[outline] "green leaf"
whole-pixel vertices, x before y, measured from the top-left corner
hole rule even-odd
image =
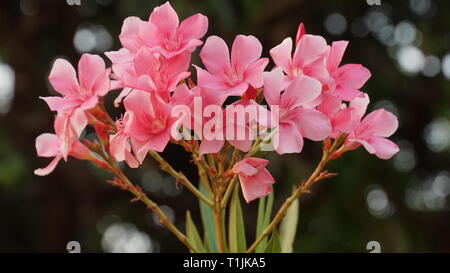
[[[218,252],[215,235],[214,221],[212,209],[202,201],[200,200],[199,200],[202,222],[204,230],[204,239],[206,248],[211,252],[215,253]],[[207,191],[203,183],[200,183],[200,190],[203,194],[207,195]]]
[[[295,199],[288,209],[287,208],[286,214],[280,226],[280,232],[281,248],[283,253],[293,253],[293,246],[296,232],[297,228],[299,213],[299,200]]]
[[[202,242],[201,238],[197,229],[193,221],[189,210],[187,210],[186,213],[186,233],[187,239],[198,251],[202,253],[206,253],[207,252]]]
[[[273,203],[274,197],[274,193],[272,192],[268,197],[264,197],[259,199],[257,224],[256,239],[260,235],[265,228],[269,225],[272,212]],[[255,250],[255,253],[263,253],[266,245],[267,245],[267,237],[265,237],[258,245]]]
[[[236,185],[231,199],[229,211],[229,251],[232,253],[245,252],[247,247],[246,243],[245,228],[242,210],[240,202],[239,193],[239,185]]]
[[[275,228],[272,233],[272,234],[271,238],[267,244],[267,245],[264,250],[264,253],[281,253],[281,244],[280,239],[276,230]]]

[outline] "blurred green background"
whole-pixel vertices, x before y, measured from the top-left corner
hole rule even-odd
[[[361,63],[371,70],[372,77],[363,89],[372,99],[371,109],[384,107],[399,116],[400,128],[393,138],[402,149],[391,161],[379,160],[361,148],[332,163],[329,170],[340,175],[314,186],[313,193],[301,199],[300,220],[295,248],[295,252],[367,252],[366,245],[369,241],[380,241],[382,252],[450,252],[450,246],[450,34],[450,2],[434,0],[381,1],[381,6],[368,5],[377,1],[355,0],[350,1],[288,0],[173,0],[173,5],[182,19],[198,11],[208,16],[210,24],[208,35],[220,35],[230,43],[236,34],[253,34],[264,44],[264,55],[288,36],[294,36],[299,22],[304,22],[308,33],[323,35],[329,42],[342,39],[351,41],[343,62]],[[69,6],[67,1],[33,0],[1,0],[0,5],[0,252],[64,252],[68,241],[80,241],[83,252],[162,252],[185,251],[176,239],[157,223],[155,217],[140,204],[129,202],[131,196],[105,183],[108,175],[85,162],[70,159],[68,163],[61,163],[53,173],[46,177],[33,176],[33,170],[46,165],[49,160],[35,157],[34,140],[38,134],[52,130],[53,115],[39,96],[48,96],[53,92],[46,79],[53,60],[62,56],[75,64],[82,52],[99,53],[120,48],[118,37],[124,17],[135,16],[146,19],[153,8],[164,2],[153,0],[81,0],[81,6]],[[126,169],[127,174],[161,205],[177,226],[184,227],[184,212],[187,207],[198,217],[197,201],[185,191],[177,190],[171,178],[159,172],[154,162],[148,157],[142,168],[135,170]],[[309,174],[320,158],[320,143],[307,142],[303,153],[296,155],[270,155],[270,170],[277,180],[275,187],[277,208],[288,194],[292,185]],[[188,164],[189,156],[176,147],[171,146],[163,153],[173,165],[195,180],[195,168]],[[249,236],[253,237],[257,201],[244,206]],[[108,97],[109,106],[117,93],[112,92]],[[110,109],[117,116],[122,110]],[[193,63],[200,63],[194,53]]]

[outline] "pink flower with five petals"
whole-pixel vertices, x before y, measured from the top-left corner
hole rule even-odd
[[[362,118],[369,102],[369,98],[366,94],[363,98],[356,98],[350,102],[350,107],[354,109],[357,123],[353,132],[346,138],[345,146],[349,149],[354,149],[362,145],[370,154],[374,154],[381,159],[389,159],[399,151],[399,147],[395,143],[388,139],[398,128],[398,120],[396,116],[384,109],[378,109],[368,114],[363,118]]]
[[[256,88],[262,87],[263,83],[262,73],[269,62],[267,58],[261,58],[262,46],[258,39],[253,36],[238,35],[233,42],[231,53],[231,60],[228,47],[223,39],[217,36],[210,36],[206,41],[200,53],[201,59],[207,70],[195,66],[197,71],[198,85],[201,87],[214,90],[221,99],[222,103],[229,96],[242,96],[247,90],[249,86]]]
[[[281,68],[277,68],[272,71],[264,73],[264,95],[267,102],[270,106],[274,119],[278,124],[278,133],[274,135],[275,149],[279,154],[290,153],[301,153],[303,146],[303,137],[316,141],[322,140],[331,135],[331,127],[330,122],[327,116],[319,111],[314,109],[310,109],[311,104],[321,93],[322,87],[319,81],[313,78],[303,75],[296,77],[287,87],[283,93],[283,86],[284,76]],[[273,110],[278,107],[278,111]]]

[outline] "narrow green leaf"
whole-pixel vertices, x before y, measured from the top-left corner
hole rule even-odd
[[[187,210],[186,213],[186,235],[188,240],[198,251],[202,253],[206,253],[207,252],[202,242],[201,238],[197,229],[193,221],[189,210]]]
[[[204,240],[206,248],[211,252],[214,253],[218,252],[215,235],[214,221],[212,209],[210,207],[200,200],[199,201],[200,209],[202,221],[204,232]],[[207,195],[207,191],[203,183],[200,183],[200,190],[203,194]]]
[[[280,226],[280,232],[281,248],[283,253],[293,253],[293,246],[295,238],[297,228],[299,213],[299,202],[297,198],[290,206],[287,210],[286,214]]]
[[[280,239],[278,235],[278,233],[275,228],[272,233],[272,234],[271,238],[267,244],[267,245],[264,250],[264,253],[281,253],[281,244]]]
[[[263,213],[261,226],[259,232],[257,229],[257,234],[256,238],[260,235],[265,228],[269,225],[271,217],[273,204],[274,197],[274,193],[272,192],[268,197],[264,197],[266,203],[264,208],[262,207],[258,207],[263,211],[262,215]],[[267,245],[267,237],[265,237],[258,245],[255,250],[256,253],[263,253],[266,245]],[[258,224],[260,220],[260,218],[259,220],[260,214],[258,209]]]
[[[239,185],[236,185],[236,187],[231,198],[230,206],[229,211],[229,251],[232,253],[245,252],[247,247],[246,241],[244,220],[241,206],[240,202],[239,191]]]

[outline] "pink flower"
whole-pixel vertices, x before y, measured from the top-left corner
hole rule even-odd
[[[128,165],[132,168],[136,168],[139,166],[139,162],[132,153],[132,148],[129,136],[125,132],[129,126],[131,122],[130,118],[130,114],[128,111],[123,117],[123,118],[116,121],[117,133],[111,138],[110,147],[110,151],[113,156],[117,162],[126,161]]]
[[[354,149],[362,145],[370,154],[374,154],[381,159],[388,159],[390,158],[399,151],[399,147],[393,142],[386,138],[389,137],[398,129],[398,121],[396,116],[389,112],[383,109],[379,109],[372,112],[367,115],[362,119],[362,117],[366,111],[369,100],[367,95],[362,98],[357,98],[351,101],[350,106],[354,109],[357,121],[357,124],[354,130],[347,138],[345,144],[348,149]]]
[[[208,20],[206,16],[198,13],[187,18],[179,25],[179,19],[177,14],[168,1],[166,3],[154,9],[150,16],[150,22],[155,26],[154,28],[148,27],[144,29],[144,42],[155,51],[167,58],[171,58],[174,56],[186,51],[190,53],[194,51],[196,47],[202,44],[203,42],[199,40],[206,34],[208,27]]]
[[[83,54],[78,63],[78,69],[79,83],[77,79],[75,70],[70,63],[63,59],[57,59],[54,63],[48,79],[55,90],[63,96],[61,97],[56,96],[52,97],[40,97],[46,101],[52,111],[59,111],[78,108],[83,111],[95,107],[98,102],[98,98],[106,95],[110,89],[110,69],[105,69],[105,64],[102,58],[96,55]]]
[[[272,188],[270,185],[275,183],[274,179],[265,167],[268,165],[269,161],[265,159],[250,157],[252,158],[246,158],[238,162],[234,165],[232,169],[233,173],[238,174],[241,185],[244,198],[246,201],[248,203],[258,198],[268,195],[272,192]]]
[[[58,163],[63,157],[61,150],[62,141],[55,134],[45,133],[40,135],[36,139],[36,148],[38,156],[43,157],[54,157],[47,167],[43,168],[36,169],[34,172],[35,175],[44,176],[50,174],[54,170]],[[92,154],[90,150],[78,141],[74,141],[69,150],[69,154],[74,157],[79,159],[86,160],[92,160],[99,164],[103,165],[105,163],[97,158]]]
[[[125,19],[119,37],[122,45],[126,50],[121,53],[136,53],[142,47],[146,47],[162,55],[166,58],[171,58],[184,52],[192,53],[196,47],[204,43],[200,40],[205,34],[208,27],[208,20],[206,16],[198,13],[189,17],[179,24],[179,19],[177,14],[168,1],[166,3],[154,9],[150,16],[149,21],[144,21],[136,17],[129,17]]]
[[[271,49],[270,53],[276,65],[281,68],[287,75],[286,81],[288,82],[292,81],[295,77],[302,75],[313,77],[320,80],[326,78],[328,74],[325,67],[324,59],[327,49],[327,44],[324,38],[320,36],[311,35],[302,33],[301,28],[298,36],[300,36],[293,55],[291,58],[293,43],[290,37],[283,40],[281,44]]]
[[[187,78],[191,73],[187,71],[190,63],[190,54],[185,52],[168,59],[151,52],[149,48],[143,47],[136,53],[131,62],[129,58],[123,58],[119,55],[114,53],[108,53],[107,56],[114,62],[113,66],[114,76],[118,78],[122,83],[123,87],[135,88],[141,90],[149,92],[156,92],[167,101],[169,97],[169,93],[175,89],[178,82]],[[129,89],[124,89],[124,93],[118,96],[122,98],[129,93]]]
[[[196,66],[197,71],[198,85],[204,88],[215,90],[223,102],[229,96],[242,96],[246,91],[250,85],[254,88],[258,88],[262,87],[263,83],[262,73],[268,63],[268,58],[261,58],[262,46],[257,38],[253,36],[238,35],[233,42],[231,53],[231,61],[228,48],[224,40],[217,36],[210,36],[206,41],[200,53],[200,56],[207,71]]]
[[[88,123],[88,117],[85,111],[93,108],[97,105],[99,98],[107,94],[110,89],[110,69],[105,69],[105,64],[102,58],[96,55],[83,54],[79,61],[78,66],[79,82],[77,79],[75,70],[72,65],[65,60],[61,59],[57,59],[54,63],[49,76],[49,80],[54,89],[64,96],[41,97],[49,106],[51,110],[58,112],[55,122],[55,129],[58,136],[63,142],[61,150],[64,159],[67,159],[69,149],[80,135]]]
[[[272,71],[264,73],[264,95],[267,102],[270,106],[272,113],[278,121],[279,131],[274,137],[275,147],[278,154],[291,153],[298,153],[302,151],[303,145],[303,137],[316,141],[323,140],[331,134],[331,127],[330,122],[326,115],[317,110],[308,108],[311,104],[321,93],[322,88],[320,82],[313,78],[304,75],[300,75],[292,81],[282,94],[284,76],[281,68],[277,68]],[[277,107],[280,111],[274,111]]]
[[[328,87],[338,97],[344,100],[349,101],[359,96],[363,96],[363,93],[359,90],[371,76],[370,71],[366,68],[359,64],[347,64],[339,67],[346,48],[348,44],[348,41],[339,41],[333,42],[329,50],[328,55],[326,60],[327,64],[327,69],[329,74]]]
[[[154,150],[160,152],[162,152],[170,140],[170,131],[173,120],[171,117],[171,105],[163,101],[153,94],[137,90],[133,90],[124,101],[125,108],[130,116],[127,125],[124,129],[124,133],[132,139],[136,151],[135,155],[141,163],[148,150]]]

